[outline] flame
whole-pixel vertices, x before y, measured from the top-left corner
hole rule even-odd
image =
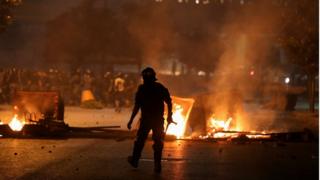
[[[234,118],[230,117],[226,120],[216,119],[213,114],[209,119],[208,121],[208,125],[209,129],[206,136],[203,136],[199,137],[200,139],[213,138],[236,138],[240,136],[241,134],[245,134],[246,137],[250,139],[266,139],[271,138],[271,135],[266,133],[265,131],[257,131],[253,130],[247,131],[242,131],[240,126],[238,122],[239,122],[237,117],[237,123],[235,127],[234,124],[231,128],[230,124]]]
[[[228,132],[221,132],[224,131],[234,131],[239,128],[231,128],[230,125],[233,119],[234,118],[230,117],[226,120],[218,119],[213,115],[209,118],[208,123],[208,127],[209,129],[208,133],[208,137],[219,138],[234,138],[238,136],[239,135],[238,133]]]
[[[271,138],[271,135],[267,134],[247,134],[249,135],[245,135],[250,139],[259,139],[257,138],[262,139],[267,139]]]
[[[213,138],[234,138],[239,136],[239,134],[238,133],[234,133],[220,132],[216,132],[218,133],[213,133]]]
[[[23,122],[18,119],[17,120],[17,115],[15,115],[8,125],[9,125],[10,128],[14,131],[21,131],[24,125],[24,122]]]
[[[232,119],[230,116],[226,121],[222,120],[216,119],[213,117],[211,117],[209,121],[209,128],[213,129],[214,131],[219,130],[227,131],[230,130],[230,124],[232,120]]]
[[[173,121],[177,123],[178,124],[173,124],[173,123],[168,127],[167,134],[174,135],[178,138],[181,138],[184,134],[186,126],[186,117],[182,114],[183,110],[182,106],[175,104],[175,108],[173,112],[172,117]]]
[[[172,117],[173,121],[177,123],[177,124],[171,123],[166,131],[166,134],[172,135],[177,136],[175,137],[179,139],[183,137],[184,137],[187,127],[187,123],[189,116],[190,113],[194,103],[194,99],[190,98],[183,98],[172,96],[173,106],[173,112]]]

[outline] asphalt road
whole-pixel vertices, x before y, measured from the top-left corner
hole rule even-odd
[[[133,141],[132,139],[87,139],[79,138],[54,140],[52,139],[12,139],[0,138],[0,179],[37,179],[41,180],[48,179],[152,179],[168,179],[172,180],[197,179],[209,179],[226,180],[230,179],[263,180],[280,179],[301,180],[318,179],[318,164],[319,160],[318,147],[318,143],[278,143],[272,142],[264,143],[258,142],[247,144],[236,144],[229,142],[205,142],[180,140],[168,141],[165,143],[163,163],[163,172],[159,175],[153,173],[153,161],[152,142],[148,140],[138,169],[133,169],[127,164],[126,159],[131,152]]]

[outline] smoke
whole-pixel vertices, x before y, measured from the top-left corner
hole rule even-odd
[[[272,75],[278,70],[271,66],[280,58],[273,56],[278,34],[281,30],[281,16],[284,8],[269,1],[247,1],[242,5],[234,5],[238,2],[225,1],[225,4],[214,4],[207,6],[191,4],[181,5],[166,3],[154,3],[146,8],[137,8],[128,26],[129,31],[141,45],[143,62],[156,68],[161,67],[161,62],[168,49],[177,55],[180,61],[186,63],[191,70],[195,66],[208,73],[213,72],[207,87],[211,93],[205,104],[206,109],[210,109],[209,116],[213,115],[220,119],[227,119],[231,116],[233,117],[232,128],[239,130],[276,130],[275,123],[278,115],[276,111],[267,110],[263,107],[264,101],[271,101],[267,98],[275,92],[282,97],[281,86],[272,87],[264,82],[267,67],[271,67],[268,73]],[[189,76],[186,87],[194,90],[193,77]],[[283,109],[286,99],[276,102],[271,102],[272,106],[279,106]],[[182,83],[171,83],[167,81],[170,88],[174,91],[182,87],[177,87]],[[258,101],[258,103],[247,103],[247,101]],[[281,130],[285,129],[282,125]]]
[[[155,67],[157,70],[161,65],[161,59],[165,54],[166,48],[174,43],[172,39],[174,32],[172,28],[172,24],[169,12],[169,8],[168,4],[156,3],[155,2],[147,3],[140,2],[139,4],[136,4],[137,7],[131,14],[130,20],[127,26],[128,30],[138,43],[142,49],[142,53],[141,57],[143,63]]]
[[[21,68],[40,68],[44,66],[49,66],[44,62],[43,53],[46,39],[45,34],[46,28],[45,26],[46,22],[69,10],[73,7],[77,6],[82,0],[70,0],[66,1],[62,0],[57,0],[53,1],[47,0],[42,1],[26,1],[16,8],[13,13],[13,23],[9,25],[6,31],[0,33],[0,47],[1,65],[6,66],[17,66]]]
[[[207,106],[211,107],[213,115],[221,119],[226,119],[233,116],[232,128],[236,130],[269,130],[274,125],[277,114],[273,111],[267,111],[257,104],[255,106],[249,105],[244,101],[249,100],[260,100],[264,88],[268,88],[268,85],[262,83],[262,71],[269,66],[271,59],[269,59],[270,51],[274,45],[275,39],[279,32],[280,20],[280,9],[266,1],[260,1],[253,4],[247,5],[237,11],[230,10],[222,29],[223,35],[219,43],[223,50],[216,67],[214,75],[210,83],[209,88],[214,92],[207,102]]]

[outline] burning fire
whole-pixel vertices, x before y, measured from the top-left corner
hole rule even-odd
[[[181,98],[172,96],[173,104],[173,112],[172,117],[173,121],[177,123],[178,124],[170,124],[167,130],[166,129],[166,134],[173,135],[177,137],[178,139],[183,137],[185,133],[187,125],[187,123],[194,101],[194,99],[188,98]]]
[[[208,125],[209,129],[208,136],[215,138],[221,138],[232,137],[235,135],[233,134],[228,133],[225,131],[230,131],[230,124],[233,119],[234,118],[230,117],[226,120],[224,120],[218,119],[213,116],[212,115],[208,121]]]
[[[230,124],[232,120],[232,119],[230,116],[226,121],[222,120],[216,119],[212,117],[211,117],[209,121],[209,127],[215,131],[217,131],[221,130],[226,131],[230,130],[229,127],[230,129]]]
[[[201,139],[214,138],[230,139],[234,138],[241,137],[241,135],[245,135],[249,139],[267,139],[272,136],[264,131],[256,132],[258,131],[243,131],[242,123],[243,116],[236,113],[233,117],[229,117],[225,119],[218,118],[214,115],[210,116],[207,120],[207,127],[208,127],[206,135],[197,136]],[[167,130],[166,129],[166,134],[173,135],[178,139],[185,138],[187,126],[187,122],[192,108],[194,103],[194,99],[188,98],[181,98],[172,96],[173,106],[173,113],[172,117],[173,121],[178,124],[170,124]],[[166,128],[166,123],[165,126]]]
[[[21,131],[24,126],[24,122],[23,122],[18,119],[17,120],[17,115],[15,115],[8,125],[9,125],[10,128],[14,131]]]
[[[172,117],[173,121],[177,123],[178,124],[173,124],[173,123],[168,127],[167,134],[174,135],[178,138],[181,138],[184,134],[186,126],[186,119],[184,115],[182,114],[183,110],[182,106],[175,104],[175,108]]]
[[[200,136],[201,139],[212,138],[236,138],[240,136],[241,134],[245,134],[246,137],[250,139],[265,139],[270,138],[270,134],[268,134],[264,131],[259,132],[255,131],[248,131],[246,132],[241,130],[240,126],[239,128],[238,120],[236,126],[233,125],[232,128],[230,125],[233,119],[234,118],[230,117],[226,120],[217,119],[213,116],[211,116],[208,121],[208,125],[209,129],[207,135],[205,136]]]

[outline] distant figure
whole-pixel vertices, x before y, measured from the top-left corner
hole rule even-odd
[[[104,100],[105,105],[108,106],[113,103],[112,92],[113,85],[113,81],[111,72],[108,72],[108,71],[104,74],[103,78],[104,83],[102,84],[104,84],[103,88]]]
[[[162,84],[156,82],[156,75],[155,71],[151,68],[147,68],[142,71],[143,84],[138,87],[138,91],[136,92],[135,103],[131,117],[127,125],[128,129],[130,130],[134,118],[141,108],[141,113],[140,126],[137,133],[137,137],[134,146],[132,156],[128,156],[128,161],[133,167],[137,168],[141,153],[150,130],[152,130],[152,138],[154,142],[153,146],[154,154],[154,171],[160,174],[161,170],[161,162],[163,145],[164,131],[164,101],[167,105],[168,109],[168,115],[167,122],[172,124],[172,103],[169,92]]]
[[[125,93],[125,83],[126,83],[124,78],[123,78],[121,73],[115,78],[114,83],[114,99],[115,111],[120,113],[121,112],[121,108],[124,103]]]
[[[92,73],[90,69],[87,69],[84,74],[83,77],[82,82],[83,80],[82,84],[83,82],[83,90],[92,90],[93,78],[93,77]]]

